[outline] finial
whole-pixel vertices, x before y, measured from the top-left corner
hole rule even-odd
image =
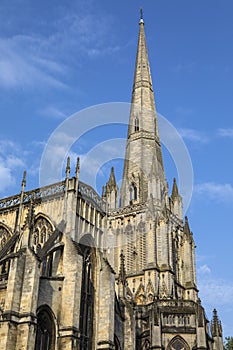
[[[80,157],[77,158],[76,169],[76,178],[77,178],[80,171]]]
[[[23,174],[23,175],[22,186],[21,184],[22,191],[23,191],[26,185],[26,169]]]
[[[140,24],[143,23],[144,23],[143,16],[143,10],[141,6],[140,9]]]
[[[175,179],[174,177],[173,182],[172,195],[171,196],[174,201],[178,196],[179,195],[176,181],[176,177]]]
[[[70,173],[70,158],[68,155],[67,159],[66,172],[66,178],[68,178]]]

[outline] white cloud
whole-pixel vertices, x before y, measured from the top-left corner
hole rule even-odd
[[[210,278],[206,278],[206,274],[205,277],[199,279],[198,287],[199,287],[201,297],[206,304],[216,306],[222,305],[231,304],[233,299],[233,283],[230,281],[225,280],[221,279]]]
[[[20,145],[10,140],[0,140],[0,191],[4,196],[6,191],[8,190],[16,184],[16,179],[19,179],[19,174],[23,175],[23,170],[27,169],[27,164],[26,166],[27,158],[31,153],[21,149]],[[31,166],[33,162],[29,165]]]
[[[47,106],[47,107],[40,111],[40,114],[50,118],[59,119],[65,119],[67,116],[64,112],[57,108],[53,106]]]
[[[184,115],[192,115],[194,113],[193,109],[192,109],[188,107],[178,106],[175,111],[177,114]]]
[[[228,183],[224,184],[217,184],[213,182],[207,182],[205,183],[199,184],[194,187],[194,193],[200,196],[204,196],[210,198],[208,199],[212,199],[222,201],[232,201],[233,199],[233,187],[232,185]]]
[[[37,55],[36,48],[40,47],[42,43],[42,39],[35,38],[28,36],[22,36],[18,35],[6,39],[0,38],[0,50],[1,54],[0,61],[0,86],[7,88],[17,87],[30,88],[35,86],[38,84],[45,84],[53,87],[62,88],[66,87],[66,85],[57,79],[57,72],[63,72],[62,66],[57,63],[47,59],[38,58]]]
[[[10,168],[6,167],[3,163],[1,159],[0,161],[0,192],[4,191],[6,189],[15,184],[15,179]]]
[[[211,270],[208,265],[205,264],[201,266],[198,268],[198,273],[203,275],[207,275],[211,273]]]
[[[233,138],[233,128],[227,128],[223,129],[225,128],[222,128],[218,129],[218,136],[222,137],[226,137]]]
[[[101,18],[92,14],[84,15],[69,11],[60,18],[51,18],[49,25],[45,26],[43,34],[37,35],[22,35],[19,28],[18,34],[10,37],[0,37],[0,86],[6,88],[12,88],[17,87],[30,88],[38,86],[51,86],[57,88],[66,88],[65,79],[70,70],[70,66],[74,63],[77,68],[77,63],[87,57],[93,58],[109,54],[113,54],[121,48],[117,45],[112,45],[112,40],[108,30],[111,25],[111,20],[107,15]]]
[[[197,130],[193,129],[185,128],[183,128],[178,130],[183,139],[187,139],[187,140],[199,143],[206,143],[208,142],[208,138],[201,132]]]

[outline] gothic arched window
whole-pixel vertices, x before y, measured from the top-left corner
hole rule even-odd
[[[44,216],[41,215],[36,219],[31,239],[31,246],[34,251],[34,252],[39,253],[39,252],[43,247],[45,243],[48,239],[53,231],[53,228],[51,224]]]
[[[167,349],[170,350],[188,350],[190,349],[188,345],[184,339],[179,336],[177,336],[171,340],[169,344]]]
[[[6,242],[10,239],[11,235],[9,231],[2,225],[0,223],[0,250],[5,246]]]
[[[52,314],[49,308],[48,307],[44,307],[38,312],[37,319],[37,332],[36,337],[35,350],[54,350],[55,348],[55,326]]]
[[[82,282],[81,296],[80,315],[80,350],[92,350],[93,340],[93,331],[94,309],[94,252],[89,247],[85,246],[81,246],[83,253],[83,259]]]

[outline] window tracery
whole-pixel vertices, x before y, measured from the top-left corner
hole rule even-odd
[[[36,219],[32,235],[31,242],[32,249],[38,254],[43,247],[46,242],[49,238],[53,231],[53,228],[50,222],[44,217],[42,216],[40,216]]]
[[[179,336],[178,336],[174,338],[173,338],[169,344],[168,346],[168,350],[189,350],[189,346],[188,345],[185,341],[184,339]]]
[[[10,239],[11,235],[9,231],[2,225],[0,223],[0,250],[5,246],[6,242]]]

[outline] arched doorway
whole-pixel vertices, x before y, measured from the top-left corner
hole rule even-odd
[[[36,337],[35,350],[55,350],[55,326],[54,321],[51,310],[46,306],[45,306],[40,309],[39,310],[37,316],[37,332]]]
[[[171,340],[169,344],[167,349],[170,350],[190,350],[190,348],[186,342],[182,337],[178,336],[177,336]]]

